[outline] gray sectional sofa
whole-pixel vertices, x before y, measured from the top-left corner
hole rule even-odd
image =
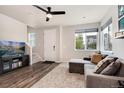
[[[85,87],[88,88],[113,88],[124,87],[123,84],[124,86],[124,60],[120,59],[121,61],[121,66],[119,70],[115,76],[104,75],[100,74],[96,74],[94,73],[94,69],[96,65],[92,64],[93,63],[89,64],[84,64],[84,69],[85,83]]]

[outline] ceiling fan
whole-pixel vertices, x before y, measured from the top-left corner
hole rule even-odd
[[[52,18],[52,15],[61,15],[67,13],[64,11],[51,11],[51,7],[47,7],[47,9],[45,9],[37,5],[32,5],[35,7],[46,13],[46,21],[47,21],[51,20],[49,19]]]

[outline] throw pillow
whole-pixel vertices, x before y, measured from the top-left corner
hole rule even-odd
[[[113,62],[106,67],[100,74],[107,75],[115,75],[119,69],[121,65],[121,62],[118,61],[114,62],[116,61]]]
[[[102,60],[102,55],[100,54],[93,54],[91,57],[91,62],[95,64],[96,64],[100,61]]]
[[[108,55],[104,54],[102,54],[102,59],[106,58]]]
[[[109,56],[105,58],[99,62],[95,68],[94,74],[95,73],[100,74],[110,63],[115,61],[117,58],[118,57],[109,57]]]
[[[120,68],[119,69],[115,75],[120,77],[124,77],[124,60],[120,58],[119,58],[115,61],[118,62],[118,60],[121,64]]]

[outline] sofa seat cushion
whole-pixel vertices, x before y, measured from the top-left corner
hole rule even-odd
[[[124,77],[124,60],[119,58],[120,59],[115,60],[118,61],[122,62],[121,63],[120,69],[118,71],[116,75],[116,76],[120,77]]]
[[[85,64],[84,67],[84,72],[85,76],[89,74],[93,74],[94,73],[94,69],[96,65],[91,63],[92,64]]]

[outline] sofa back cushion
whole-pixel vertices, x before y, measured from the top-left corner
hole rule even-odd
[[[102,54],[102,59],[106,58],[108,55],[106,54]]]
[[[117,59],[116,61],[122,62],[121,63],[121,64],[120,68],[117,73],[116,76],[123,77],[124,77],[124,60],[122,59]]]
[[[117,58],[118,57],[108,57],[110,56],[107,57],[102,60],[96,65],[94,73],[100,74],[110,63],[115,61]]]

